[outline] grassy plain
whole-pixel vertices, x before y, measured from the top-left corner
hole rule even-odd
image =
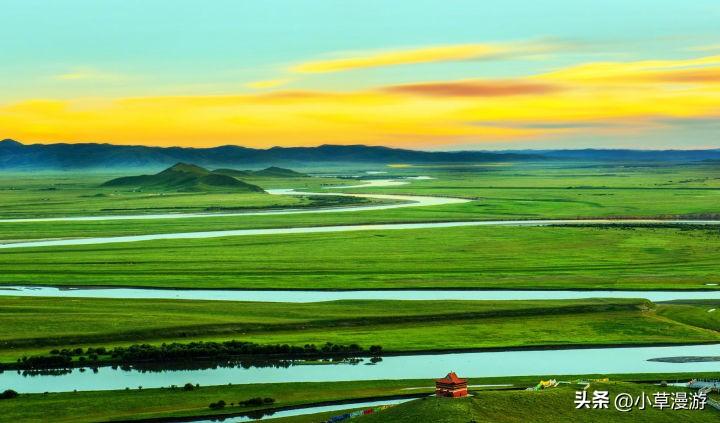
[[[95,285],[200,288],[278,288],[303,289],[420,288],[582,289],[717,289],[709,283],[719,283],[720,233],[717,229],[660,228],[532,227],[466,227],[456,228],[236,237],[186,240],[170,240],[85,246],[27,248],[0,250],[0,284]]]
[[[358,399],[414,393],[420,394],[429,393],[433,380],[351,381],[350,382],[263,384],[201,387],[192,391],[170,388],[117,391],[76,392],[37,394],[22,394],[17,398],[0,402],[0,422],[45,422],[50,414],[57,423],[71,422],[76,423],[121,420],[136,420],[161,417],[173,417],[237,413],[254,409],[228,405],[224,410],[214,411],[208,408],[208,404],[222,399],[228,403],[242,401],[252,397],[273,397],[276,401],[273,407],[289,406],[339,400]],[[477,399],[480,403],[481,416],[464,415],[458,420],[448,420],[453,423],[464,423],[475,417],[477,422],[531,421],[546,422],[576,422],[581,411],[584,421],[607,421],[618,414],[609,410],[594,412],[589,410],[573,411],[574,390],[565,388],[535,392],[515,391],[479,391]],[[462,401],[437,404],[435,411],[425,410],[422,416],[413,414],[421,410],[416,406],[430,405],[436,399],[427,399],[378,414],[374,421],[407,421],[414,416],[413,422],[436,421],[426,419],[438,412],[451,416],[453,411],[447,405],[463,407]],[[675,388],[660,388],[656,386],[624,383],[598,384],[594,383],[590,389],[606,389],[613,393],[626,392],[637,394],[644,389],[647,394],[662,391],[670,392]],[[514,384],[520,387],[531,386],[541,379],[549,379],[550,375],[504,378],[470,378],[470,384]],[[611,380],[648,380],[671,379],[665,376],[672,376],[685,381],[701,375],[610,375]],[[342,413],[334,412],[277,420],[284,423],[317,422],[326,417]],[[709,412],[682,413],[683,421],[709,421],[715,416]],[[664,410],[665,414],[649,411],[650,416],[662,418],[653,421],[678,421],[663,418],[679,418],[675,411]],[[602,377],[603,375],[563,376],[561,380],[572,380]],[[617,421],[647,421],[648,415],[633,412],[634,419]]]
[[[710,284],[719,283],[720,231],[711,228],[479,227],[401,231],[378,231],[162,241],[104,245],[0,250],[0,285],[96,285],[199,288],[353,289],[384,288],[617,289],[718,289]],[[365,347],[378,343],[391,352],[540,346],[720,342],[719,323],[713,302],[652,305],[642,300],[523,301],[510,302],[454,301],[342,301],[306,304],[155,300],[70,299],[0,297],[0,361],[9,362],[24,354],[45,353],[55,347],[117,346],[143,342],[237,339],[262,343],[357,343]],[[339,191],[451,196],[473,200],[465,204],[344,213],[121,221],[0,223],[0,241],[255,228],[374,223],[549,218],[632,217],[716,218],[720,212],[720,168],[716,165],[547,163],[386,168],[391,176],[429,175],[435,178],[394,187],[334,189]],[[25,395],[0,403],[0,420],[15,421],[84,421],[206,414],[208,403],[223,399],[229,403],[257,396],[275,396],[278,406],[341,399],[405,393],[403,386],[429,386],[430,381],[382,381],[339,384],[275,384],[201,388],[195,391],[156,390]],[[313,199],[259,194],[195,193],[144,193],[97,188],[102,181],[122,175],[47,174],[30,177],[4,174],[0,176],[0,218],[159,213],[317,206]],[[478,401],[452,402],[477,421],[577,421],[570,389],[537,393],[511,392],[484,393]],[[247,181],[265,188],[323,189],[323,185],[346,185],[349,181],[335,178],[258,178]],[[455,412],[439,407],[374,417],[378,421],[428,421],[421,416]],[[645,421],[646,415],[611,415],[618,421]],[[590,421],[607,421],[608,416],[600,411],[583,414]],[[653,421],[676,418],[677,414],[652,412]],[[688,422],[701,414],[682,414]]]
[[[51,348],[101,346],[107,347],[137,343],[186,342],[190,340],[240,340],[266,344],[284,343],[301,346],[310,343],[321,345],[328,341],[339,344],[382,345],[387,352],[411,352],[454,349],[620,344],[663,344],[720,341],[720,333],[680,322],[654,312],[652,303],[637,299],[606,299],[535,301],[339,301],[320,303],[259,303],[159,300],[72,299],[0,297],[0,318],[5,324],[0,327],[0,361],[11,362],[25,354],[47,353]]]
[[[403,186],[344,189],[336,188],[332,191],[450,196],[471,199],[469,203],[442,206],[407,208],[393,210],[284,216],[245,216],[166,220],[136,220],[116,222],[43,222],[0,224],[0,240],[63,237],[104,236],[231,229],[373,223],[513,219],[614,217],[681,217],[692,218],[713,216],[720,213],[720,168],[716,165],[639,165],[559,163],[554,165],[512,164],[505,166],[431,167],[389,169],[388,176],[407,176],[428,175],[437,179],[415,180]],[[179,211],[236,210],[247,208],[307,206],[307,199],[252,194],[240,195],[210,193],[159,195],[150,193],[112,192],[97,186],[111,175],[51,174],[34,177],[0,174],[0,189],[4,200],[0,208],[0,217],[31,217],[98,214],[135,214]],[[246,181],[267,188],[290,188],[316,190],[329,186],[348,185],[348,180],[333,178],[250,178]]]
[[[372,415],[359,417],[355,420],[359,423],[391,422],[396,423],[430,421],[440,423],[462,423],[472,421],[479,423],[526,422],[546,423],[567,422],[678,422],[704,422],[720,418],[720,412],[708,406],[706,410],[673,410],[648,407],[644,410],[635,409],[630,412],[620,412],[610,405],[608,409],[575,409],[574,398],[577,387],[570,386],[557,388],[536,392],[521,391],[493,392],[483,392],[476,397],[458,399],[440,398],[425,398],[399,405]],[[659,391],[670,392],[681,390],[677,388],[660,388],[656,386],[616,382],[618,383],[593,383],[588,389],[590,397],[592,391],[610,391],[610,399],[621,393],[627,393],[634,396],[649,395]]]
[[[102,187],[102,183],[122,175],[95,173],[41,173],[36,175],[24,173],[0,173],[0,194],[3,200],[0,204],[0,219],[74,216],[91,216],[190,212],[237,211],[261,209],[288,208],[313,206],[313,201],[307,197],[276,195],[261,193],[235,192],[230,187],[224,192],[215,190],[192,192],[180,192],[158,188],[141,191],[126,187]],[[296,178],[254,177],[244,178],[254,184],[262,184],[265,188],[278,186],[308,189],[318,188],[321,183],[346,184],[346,180],[332,178],[322,179],[306,177]]]

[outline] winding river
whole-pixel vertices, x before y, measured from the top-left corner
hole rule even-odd
[[[642,219],[541,219],[535,220],[454,221],[450,222],[371,224],[255,229],[225,230],[153,234],[125,236],[99,237],[10,242],[0,244],[0,249],[12,249],[34,247],[45,247],[104,244],[176,239],[197,239],[244,236],[369,231],[482,226],[539,226],[562,225],[613,225],[630,223],[651,225],[658,224],[720,225],[720,220]],[[315,213],[327,213],[394,209],[408,207],[421,207],[465,203],[472,200],[459,198],[404,195],[376,194],[356,194],[325,192],[302,192],[291,189],[275,189],[267,192],[278,195],[313,195],[342,196],[384,200],[394,202],[389,204],[299,210],[291,209],[257,212],[219,213],[175,213],[147,215],[97,216],[21,219],[1,219],[0,223],[55,221],[93,221],[143,219],[164,219],[239,216],[246,216]],[[408,181],[386,180],[374,180],[366,183],[333,188],[354,188],[401,185]]]
[[[111,390],[142,387],[146,388],[176,385],[181,386],[188,382],[209,385],[296,382],[318,382],[395,379],[431,379],[445,374],[451,370],[468,377],[482,377],[536,375],[559,375],[580,374],[702,372],[718,371],[720,364],[716,362],[667,363],[647,360],[654,358],[677,356],[720,356],[720,344],[687,346],[602,348],[459,353],[453,354],[425,354],[385,357],[378,364],[369,364],[368,359],[358,364],[299,364],[286,367],[220,367],[196,370],[180,370],[148,371],[102,367],[95,372],[89,369],[82,371],[75,369],[66,374],[29,376],[17,371],[6,371],[0,374],[0,387],[14,389],[25,393],[98,390]]]
[[[250,290],[196,289],[168,289],[109,287],[64,287],[42,286],[0,286],[0,296],[84,298],[159,299],[264,302],[303,303],[343,300],[552,300],[598,298],[644,298],[654,302],[678,300],[720,300],[720,290],[706,291],[623,291],[601,290],[490,290],[365,290],[339,291],[305,290]]]
[[[720,344],[710,345],[621,348],[601,348],[460,353],[456,354],[423,354],[386,357],[375,365],[369,362],[314,365],[297,363],[289,366],[219,367],[205,369],[152,371],[103,367],[93,370],[74,369],[66,373],[54,375],[30,375],[16,371],[0,372],[0,388],[11,388],[21,392],[56,392],[78,390],[106,390],[142,387],[146,388],[195,383],[210,385],[285,382],[309,382],[393,379],[434,378],[451,370],[470,377],[607,373],[697,372],[719,370],[718,362],[697,362],[679,363],[647,361],[652,358],[678,356],[705,356],[720,355]],[[354,299],[448,300],[453,299],[476,300],[567,299],[596,297],[615,298],[646,298],[656,302],[678,299],[720,299],[720,291],[691,292],[683,291],[488,291],[461,290],[453,291],[423,290],[308,291],[174,290],[128,288],[109,288],[75,289],[48,287],[0,286],[0,295],[74,297],[131,298],[162,298],[204,300],[308,302]],[[27,241],[0,245],[4,249],[31,247],[85,245],[168,239],[188,239],[236,236],[334,232],[482,226],[525,226],[638,223],[649,224],[692,224],[719,225],[719,220],[696,221],[643,219],[639,220],[592,219],[588,220],[540,220],[484,221],[357,225],[291,228],[230,230],[127,236]],[[346,212],[465,203],[468,199],[400,195],[297,192],[293,190],[272,190],[273,195],[341,195],[395,201],[389,204],[320,209],[294,209],[240,213],[203,213],[43,218],[35,219],[3,219],[0,223],[8,224],[13,222],[192,218],[249,215]],[[376,181],[360,185],[352,185],[341,188],[398,185],[407,181]]]

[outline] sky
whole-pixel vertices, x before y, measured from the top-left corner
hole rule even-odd
[[[441,0],[435,1],[309,0],[0,0],[0,136],[28,143],[81,142],[206,147],[229,144],[257,147],[363,144],[434,150],[481,149],[609,148],[720,148],[720,3],[716,0],[540,0]]]

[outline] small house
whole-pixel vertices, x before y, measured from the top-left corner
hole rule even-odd
[[[436,396],[441,397],[464,397],[468,395],[467,384],[467,379],[463,379],[458,377],[455,372],[449,372],[444,378],[436,380]]]

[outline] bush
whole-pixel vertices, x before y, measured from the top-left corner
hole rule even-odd
[[[195,389],[195,386],[191,383],[187,383],[183,386],[183,390],[186,391],[191,391]]]
[[[224,408],[226,404],[224,400],[221,400],[215,403],[211,403],[209,406],[209,408],[214,409],[220,409]]]
[[[0,394],[0,399],[10,399],[14,398],[18,396],[18,394],[16,391],[9,389],[7,390],[6,390]]]
[[[274,398],[267,397],[263,399],[263,403],[266,404],[272,404],[276,401],[275,400]]]
[[[245,406],[260,406],[264,404],[263,399],[264,398],[259,397],[255,397],[242,402]]]

